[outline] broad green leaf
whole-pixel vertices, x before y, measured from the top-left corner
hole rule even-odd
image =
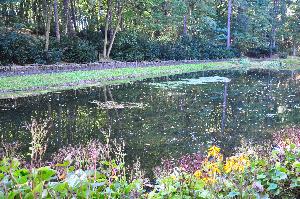
[[[274,183],[270,183],[269,187],[267,189],[268,191],[277,189],[278,187],[278,185]]]
[[[36,177],[41,180],[44,181],[49,181],[56,173],[56,171],[48,167],[42,167],[38,169],[37,170],[37,175]]]

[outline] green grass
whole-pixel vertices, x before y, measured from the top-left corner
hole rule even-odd
[[[253,61],[246,59],[236,60],[225,62],[215,62],[196,64],[188,64],[172,66],[149,67],[139,68],[126,68],[102,70],[81,71],[67,72],[48,74],[39,74],[22,76],[4,77],[0,78],[0,98],[13,98],[25,96],[41,94],[52,91],[69,90],[67,89],[82,88],[92,86],[96,86],[116,84],[120,84],[126,82],[140,80],[153,77],[157,77],[175,74],[179,74],[204,70],[240,69],[260,68],[269,69],[289,69],[287,70],[296,69],[300,69],[300,58],[289,58],[284,60]]]

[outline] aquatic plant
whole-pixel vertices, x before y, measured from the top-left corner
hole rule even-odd
[[[32,120],[31,124],[28,124],[27,127],[30,130],[32,139],[30,143],[30,148],[29,148],[31,152],[30,154],[31,160],[31,165],[37,164],[41,165],[40,164],[45,153],[47,149],[48,145],[49,134],[50,132],[49,130],[51,126],[51,121],[49,120],[43,120],[45,121],[39,123],[37,120],[33,119]]]
[[[300,193],[300,150],[299,146],[292,144],[276,149],[268,153],[268,157],[263,157],[258,154],[244,152],[225,158],[222,153],[222,149],[214,145],[208,149],[207,154],[202,154],[201,159],[198,155],[185,156],[183,161],[177,161],[173,160],[167,168],[168,170],[161,176],[157,176],[156,183],[149,185],[149,183],[138,170],[131,170],[132,174],[136,173],[135,177],[128,177],[128,171],[124,173],[125,167],[125,163],[122,159],[123,155],[120,156],[122,160],[100,160],[98,151],[103,145],[98,144],[90,147],[88,151],[90,158],[86,159],[88,166],[79,168],[72,163],[72,158],[61,163],[50,167],[30,168],[30,169],[22,167],[17,159],[13,158],[5,158],[0,161],[0,198],[134,198],[207,198],[209,199],[218,198],[297,198]],[[178,166],[182,163],[191,165],[187,170],[185,167]],[[189,161],[191,157],[199,158],[194,161]],[[139,162],[134,166],[136,169],[140,168]],[[57,168],[63,168],[63,173],[59,172]],[[115,152],[121,151],[118,148]],[[198,164],[196,168],[193,164]],[[197,170],[193,171],[195,167]]]

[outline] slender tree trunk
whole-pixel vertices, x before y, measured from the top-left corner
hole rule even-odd
[[[276,47],[276,32],[277,24],[277,20],[279,5],[279,0],[273,0],[274,7],[273,8],[272,26],[271,39],[271,46],[270,44],[271,50],[271,56],[273,53],[273,49],[277,48]]]
[[[53,3],[54,7],[54,14],[55,26],[55,30],[56,38],[57,42],[60,42],[60,35],[59,24],[58,11],[57,0],[54,0],[54,5]]]
[[[114,41],[116,37],[116,35],[119,30],[120,25],[122,18],[122,7],[119,13],[117,24],[115,29],[112,35],[112,36],[109,46],[107,54],[108,59],[109,58],[112,48],[112,47],[114,43]]]
[[[293,56],[296,56],[297,52],[296,45],[294,41],[293,46]]]
[[[68,34],[69,20],[69,0],[63,0],[63,32],[66,36]]]
[[[45,39],[46,39],[45,48],[46,56],[48,56],[49,44],[50,27],[51,23],[52,13],[52,7],[50,4],[47,9],[47,14],[46,19],[47,23],[46,24]]]
[[[105,23],[104,38],[103,56],[105,60],[107,57],[107,52],[108,38],[108,34],[109,22],[109,18],[111,11],[111,5],[112,1],[110,0],[108,0],[107,4],[108,4],[107,10]]]
[[[183,35],[186,36],[187,36],[187,19],[186,15],[184,15],[183,24]]]
[[[72,17],[73,25],[75,32],[78,32],[77,22],[76,15],[76,2],[73,0],[71,0],[70,5],[71,3],[71,13]]]
[[[229,0],[228,3],[228,13],[227,28],[227,48],[228,50],[231,46],[231,23],[232,7],[232,0]]]
[[[103,4],[102,0],[99,0],[98,2],[99,8],[98,12],[99,18],[101,18],[103,14]]]

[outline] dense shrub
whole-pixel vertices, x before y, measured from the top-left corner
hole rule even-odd
[[[271,51],[269,47],[256,47],[258,48],[253,48],[249,49],[246,53],[246,56],[254,58],[261,58],[270,57]],[[277,51],[272,51],[275,52]]]
[[[288,53],[286,52],[279,52],[278,54],[279,58],[283,59],[287,59],[288,55]]]
[[[87,41],[81,40],[81,39],[77,37],[69,38],[64,37],[61,41],[59,48],[62,52],[62,61],[72,63],[82,63],[93,62],[97,60],[97,52],[94,46],[90,45]]]
[[[7,32],[0,32],[0,64],[4,65],[7,64],[18,64],[22,65],[27,64],[37,63],[42,62],[40,61],[44,59],[43,44],[43,40],[29,34],[20,33],[16,32],[9,31]]]
[[[112,58],[119,60],[129,61],[156,60],[181,60],[198,59],[196,60],[205,59],[223,59],[228,58],[239,57],[240,53],[234,49],[227,50],[224,46],[213,43],[194,37],[181,37],[175,40],[171,41],[162,41],[149,39],[145,34],[141,33],[124,31],[119,34],[114,45],[112,53]]]

